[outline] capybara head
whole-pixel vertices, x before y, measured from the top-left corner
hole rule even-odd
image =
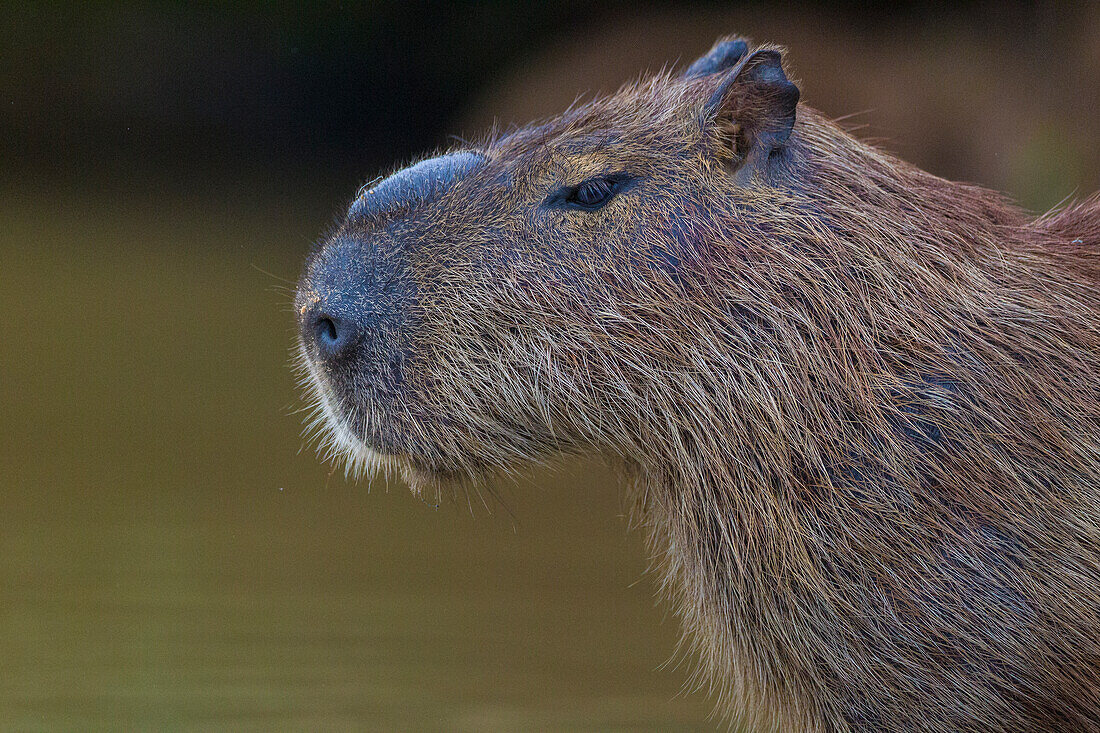
[[[771,237],[776,217],[764,221],[761,212],[782,208],[794,157],[792,138],[799,92],[783,72],[780,51],[767,47],[749,52],[744,40],[725,38],[681,75],[661,74],[539,124],[421,161],[363,189],[341,222],[308,259],[297,296],[301,356],[332,441],[330,447],[356,468],[396,467],[415,488],[557,453],[596,452],[631,458],[646,450],[655,417],[643,403],[662,403],[678,372],[691,369],[693,352],[709,346],[692,342],[684,319],[708,319],[707,308],[719,308],[705,288],[714,269],[728,274],[730,252],[707,251],[708,229],[727,230],[736,221],[737,236],[750,240]]]

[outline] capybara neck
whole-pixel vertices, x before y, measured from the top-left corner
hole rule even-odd
[[[702,658],[698,681],[714,689],[747,729],[904,730],[1100,730],[1100,373],[1100,207],[1096,199],[1035,221],[989,190],[942,180],[859,142],[802,107],[791,141],[792,184],[758,202],[735,198],[727,229],[700,227],[700,248],[726,255],[724,265],[692,285],[695,302],[677,315],[680,371],[652,376],[649,423],[626,461],[638,513],[666,572],[664,586],[682,612],[689,641]],[[719,310],[706,295],[730,274],[751,282],[743,297]]]

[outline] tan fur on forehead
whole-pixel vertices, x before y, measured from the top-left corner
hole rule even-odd
[[[700,108],[705,95],[699,90],[714,87],[714,79],[684,80],[666,71],[624,86],[617,93],[592,100],[551,119],[509,132],[487,142],[488,149],[532,150],[544,145],[574,141],[596,145],[620,141],[622,135],[629,133],[645,138],[670,130],[685,128],[694,123],[689,112]]]

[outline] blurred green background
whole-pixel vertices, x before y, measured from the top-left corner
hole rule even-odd
[[[1034,212],[1100,186],[1100,10],[1097,5],[970,4],[945,12],[907,4],[877,11],[846,4],[771,7],[753,3],[585,3],[553,2],[290,4],[247,3],[0,4],[0,631],[0,730],[682,730],[714,728],[705,694],[680,691],[687,672],[671,663],[678,626],[655,594],[639,532],[628,532],[615,480],[596,465],[572,465],[499,486],[508,508],[426,507],[400,486],[355,485],[320,463],[300,438],[300,401],[287,363],[295,332],[289,306],[303,253],[363,182],[417,154],[501,123],[522,122],[561,110],[579,94],[612,90],[644,69],[689,62],[728,31],[785,44],[804,99],[904,157],[938,174],[1001,188]]]

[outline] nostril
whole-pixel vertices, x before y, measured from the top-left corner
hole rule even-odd
[[[347,321],[327,314],[318,314],[312,323],[313,337],[322,356],[329,358],[339,357],[350,348],[355,340],[352,336],[353,329]]]
[[[317,335],[320,342],[330,345],[335,345],[338,341],[340,335],[333,320],[326,316],[322,316],[317,323]]]

